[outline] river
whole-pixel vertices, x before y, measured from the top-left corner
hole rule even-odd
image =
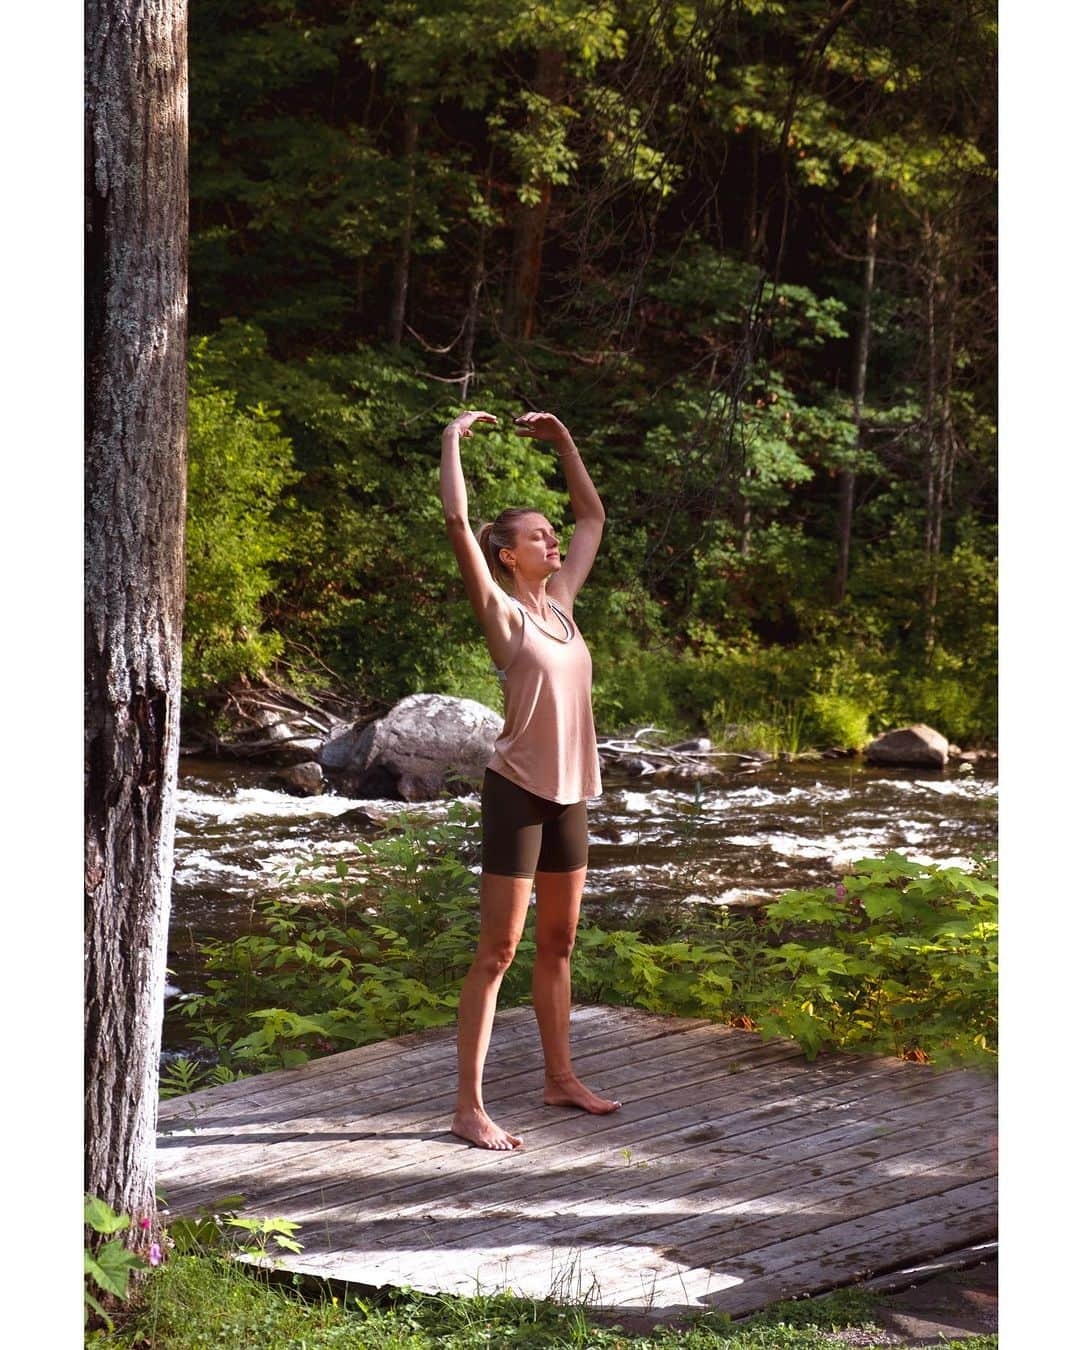
[[[740,906],[758,904],[787,890],[825,884],[857,859],[897,850],[920,861],[959,862],[997,846],[997,764],[982,764],[971,771],[882,769],[855,759],[770,763],[751,772],[732,773],[699,789],[650,787],[648,778],[629,779],[605,770],[603,796],[590,805],[590,868],[583,905],[583,922],[610,922],[682,902]],[[254,900],[283,890],[285,877],[302,858],[348,856],[361,832],[347,814],[360,809],[380,820],[406,810],[413,818],[444,818],[448,802],[413,804],[325,795],[303,799],[265,788],[266,770],[227,762],[187,758],[181,761],[170,943],[170,998],[195,987],[194,947],[202,937],[229,935],[248,928]]]

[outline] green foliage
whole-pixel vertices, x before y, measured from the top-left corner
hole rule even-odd
[[[259,675],[282,652],[281,634],[263,630],[262,602],[273,587],[273,566],[288,554],[288,534],[273,520],[283,492],[295,479],[290,444],[277,426],[278,415],[259,402],[240,408],[235,391],[213,384],[205,369],[206,341],[195,341],[190,370],[188,492],[188,520],[186,542],[187,591],[184,628],[184,682],[187,689],[198,690],[245,675]]]
[[[594,654],[598,718],[607,729],[629,721],[698,729],[720,704],[743,736],[782,746],[847,741],[905,720],[933,721],[954,741],[995,739],[995,395],[993,373],[993,22],[969,7],[941,8],[899,25],[889,8],[855,7],[817,52],[821,15],[807,3],[661,7],[560,0],[525,8],[505,0],[401,0],[341,7],[207,0],[192,14],[192,279],[195,352],[186,673],[189,695],[269,668],[283,682],[326,670],[365,699],[386,702],[425,688],[497,702],[443,529],[437,494],[438,433],[470,368],[467,403],[488,406],[504,424],[465,443],[465,468],[476,522],[511,504],[535,504],[566,526],[565,485],[549,452],[505,430],[522,406],[553,408],[571,425],[608,510],[604,547],[578,605]],[[504,312],[523,269],[521,223],[550,204],[542,248],[528,244],[538,286],[532,336],[507,338]],[[852,394],[868,221],[879,220],[863,435],[857,435]],[[841,472],[858,475],[846,600],[834,604]],[[927,482],[935,445],[948,446],[941,543],[932,547]],[[408,200],[407,339],[390,347],[386,322],[398,286]],[[931,280],[940,298],[933,382],[925,304]],[[557,88],[537,87],[542,53],[566,55]],[[826,680],[830,649],[858,687]],[[811,49],[827,78],[808,82],[797,73]],[[420,127],[415,152],[403,157],[406,124]]]
[[[186,1056],[180,1056],[162,1065],[159,1077],[159,1095],[162,1100],[188,1094],[201,1088],[234,1081],[239,1075],[222,1063],[208,1065]]]
[[[456,1011],[456,993],[471,962],[478,932],[474,878],[460,857],[475,833],[467,807],[454,803],[447,821],[424,830],[403,816],[394,835],[359,844],[354,868],[339,860],[324,880],[297,865],[296,888],[303,898],[296,903],[270,901],[259,904],[260,928],[236,939],[204,942],[200,949],[205,961],[205,990],[182,1005],[197,1043],[217,1054],[229,1069],[252,1071],[299,1065],[313,1055],[451,1022]]]
[[[156,1276],[142,1306],[107,1343],[116,1347],[153,1345],[160,1350],[243,1350],[256,1345],[267,1350],[485,1350],[510,1346],[518,1350],[834,1350],[838,1344],[886,1344],[873,1295],[855,1286],[824,1297],[781,1303],[735,1324],[722,1313],[706,1313],[682,1326],[658,1326],[648,1332],[634,1332],[591,1317],[588,1307],[564,1305],[555,1299],[529,1300],[503,1294],[462,1298],[397,1291],[385,1297],[335,1294],[328,1285],[307,1285],[303,1291],[271,1283],[212,1253],[175,1256]],[[940,1350],[997,1350],[997,1335],[981,1335],[962,1340],[940,1341]]]
[[[862,860],[834,891],[829,888],[789,893],[767,907],[769,931],[787,938],[770,956],[771,968],[783,987],[781,997],[758,1008],[757,1019],[764,1034],[793,1035],[811,1055],[824,1046],[882,1050],[904,1057],[947,1063],[996,1054],[997,928],[996,864],[985,860],[972,874],[957,868],[912,863],[893,851],[882,860]]]
[[[294,1236],[301,1226],[292,1220],[255,1216],[243,1216],[238,1212],[244,1207],[244,1196],[232,1195],[198,1207],[194,1215],[172,1217],[168,1224],[168,1238],[173,1249],[179,1256],[204,1256],[211,1253],[222,1255],[252,1257],[264,1263],[282,1252],[301,1253],[302,1245]]]
[[[84,1323],[92,1312],[96,1313],[111,1331],[113,1327],[112,1319],[92,1292],[91,1282],[101,1291],[123,1301],[128,1297],[128,1285],[132,1271],[146,1268],[147,1263],[139,1256],[125,1247],[121,1240],[116,1239],[84,1249]],[[116,1214],[106,1202],[98,1197],[87,1195],[84,1201],[84,1225],[98,1234],[106,1236],[125,1231],[130,1225],[130,1216]]]
[[[807,734],[812,744],[834,746],[847,749],[861,749],[870,739],[868,730],[869,716],[868,710],[851,699],[838,694],[821,692],[811,694],[808,699],[811,722]]]

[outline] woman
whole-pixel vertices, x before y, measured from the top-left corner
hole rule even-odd
[[[458,1028],[458,1093],[451,1131],[477,1146],[497,1150],[517,1148],[523,1141],[492,1121],[482,1105],[482,1077],[501,980],[512,961],[524,926],[534,876],[536,888],[536,954],[531,991],[545,1060],[544,1102],[604,1115],[621,1104],[596,1095],[575,1076],[569,1047],[570,955],[574,943],[587,864],[586,798],[600,792],[599,762],[591,706],[591,657],[573,621],[573,601],[593,565],[603,532],[604,509],[569,432],[554,415],[534,411],[515,420],[516,433],[554,444],[564,468],[576,526],[564,560],[553,527],[541,513],[528,509],[507,510],[473,537],[458,444],[477,422],[496,423],[491,414],[470,410],[449,423],[442,434],[441,495],[447,527],[467,593],[504,686],[507,716],[484,779],[482,794],[483,852],[480,898],[481,927],[476,957],[462,987]]]

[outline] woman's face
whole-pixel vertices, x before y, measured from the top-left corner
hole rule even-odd
[[[528,576],[545,577],[560,569],[562,564],[558,538],[548,520],[540,513],[532,513],[520,519],[512,555],[516,562],[516,570]]]

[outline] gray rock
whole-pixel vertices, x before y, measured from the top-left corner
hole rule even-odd
[[[883,765],[942,768],[947,764],[949,755],[949,743],[943,735],[925,724],[914,724],[907,727],[886,733],[878,737],[865,749],[864,756],[867,762]]]
[[[400,701],[381,719],[349,730],[325,744],[319,757],[324,768],[347,775],[352,790],[361,796],[396,796],[409,801],[431,800],[444,791],[460,792],[479,782],[504,721],[500,715],[477,701],[434,694],[415,694]]]
[[[287,767],[274,775],[275,779],[283,784],[291,794],[301,796],[315,796],[322,792],[324,785],[324,777],[322,768],[317,762],[310,760]]]
[[[319,760],[324,769],[335,771],[349,771],[362,739],[371,723],[360,721],[340,734],[326,741],[321,747],[319,753]]]
[[[339,814],[336,818],[337,824],[347,824],[354,829],[370,830],[381,828],[385,822],[384,818],[371,816],[364,808],[355,807]]]

